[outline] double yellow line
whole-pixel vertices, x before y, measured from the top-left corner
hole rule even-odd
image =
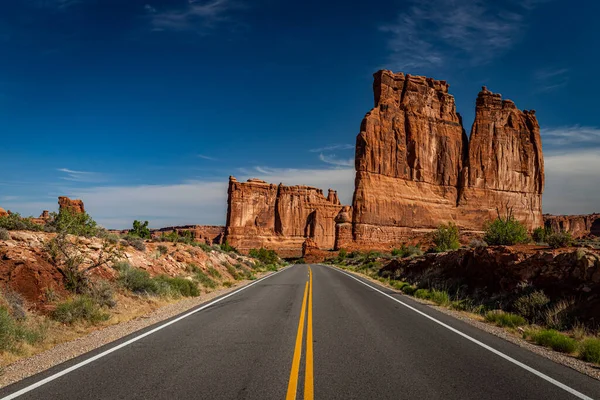
[[[302,351],[302,342],[304,330],[305,316],[307,320],[306,350],[305,367],[304,390],[304,400],[314,400],[313,352],[312,309],[312,270],[308,266],[309,274],[309,279],[306,283],[305,287],[296,339],[295,348],[287,391],[286,400],[296,400],[300,363]]]

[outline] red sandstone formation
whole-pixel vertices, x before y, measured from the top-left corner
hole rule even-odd
[[[353,242],[352,229],[352,207],[348,206],[343,206],[343,207],[338,214],[335,219],[335,230],[335,241],[334,250],[339,250],[346,247]]]
[[[330,191],[327,199],[323,194],[322,190],[307,186],[289,186],[269,184],[257,179],[251,179],[246,182],[238,182],[234,177],[230,177],[228,195],[228,205],[226,235],[226,242],[242,251],[263,247],[277,250],[282,255],[299,256],[305,238],[312,238],[320,248],[329,249],[333,248],[335,243],[335,219],[341,208],[336,192]]]
[[[519,111],[511,100],[502,100],[501,95],[492,93],[484,87],[477,98],[476,113],[469,144],[469,157],[463,171],[464,181],[461,190],[459,205],[460,212],[459,223],[465,227],[473,229],[481,228],[482,222],[494,219],[497,215],[497,210],[507,206],[512,208],[515,218],[526,224],[530,229],[543,225],[541,204],[544,185],[544,169],[540,130],[534,111]]]
[[[58,198],[59,210],[59,211],[65,209],[69,209],[74,213],[85,213],[85,211],[84,204],[82,200],[71,200],[71,199],[67,197],[62,196]]]
[[[588,236],[593,236],[600,237],[600,214],[580,215],[566,215],[556,216],[547,214],[543,216],[545,225],[550,227],[555,231],[566,231],[571,233],[576,238],[580,238]]]
[[[8,212],[2,208],[0,206],[0,217],[7,216],[8,214]]]
[[[534,112],[520,112],[510,100],[502,101],[500,95],[493,94],[485,89],[479,94],[470,145],[456,110],[453,96],[448,94],[448,83],[429,78],[379,70],[374,76],[375,107],[363,119],[356,144],[356,184],[353,203],[353,239],[357,244],[388,243],[400,242],[406,235],[419,228],[434,228],[444,222],[454,222],[462,228],[481,230],[486,222],[496,217],[496,208],[511,207],[515,216],[531,228],[542,225],[541,212],[541,196],[544,184],[543,161],[539,128]]]

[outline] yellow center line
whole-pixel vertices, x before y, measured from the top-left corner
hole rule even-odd
[[[313,296],[312,271],[309,266],[309,292],[307,318],[306,358],[305,362],[306,364],[305,368],[304,397],[305,400],[313,400],[314,398],[313,351],[312,310],[312,300]]]
[[[302,341],[304,328],[305,312],[309,282],[306,282],[302,304],[297,335],[296,340],[291,372],[287,391],[286,400],[295,400],[296,396],[298,383],[300,362],[302,349]]]

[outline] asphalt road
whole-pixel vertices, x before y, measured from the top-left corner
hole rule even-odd
[[[312,286],[308,266],[293,266],[259,281],[244,289],[158,330],[164,322],[141,332],[148,335],[132,342],[140,332],[1,390],[0,398],[21,392],[20,399],[307,399],[554,399],[600,398],[600,382],[523,349],[405,297],[328,267],[312,265]],[[121,346],[108,354],[103,353]]]

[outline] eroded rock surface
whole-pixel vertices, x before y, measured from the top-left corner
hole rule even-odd
[[[240,182],[230,176],[228,195],[228,208],[225,241],[242,251],[263,247],[276,250],[283,256],[300,256],[305,238],[311,238],[321,249],[332,249],[335,243],[335,218],[342,207],[335,191],[330,190],[326,199],[321,189],[307,186],[287,186],[270,184],[257,179],[251,179],[246,182]]]
[[[548,214],[543,216],[545,225],[548,226],[557,232],[564,231],[570,232],[575,238],[581,238],[591,236],[600,237],[600,214],[578,215],[563,215],[557,216]]]
[[[63,196],[58,197],[59,210],[68,209],[69,209],[74,213],[85,213],[85,209],[84,204],[82,200],[71,200],[70,198]]]

